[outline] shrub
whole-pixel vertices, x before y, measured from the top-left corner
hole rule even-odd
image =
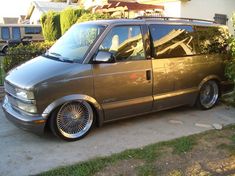
[[[234,28],[235,26],[235,13],[233,13],[232,19],[233,23]]]
[[[3,59],[3,68],[5,72],[9,72],[8,71],[24,62],[42,54],[46,52],[46,50],[50,48],[52,46],[53,42],[39,42],[37,43],[32,43],[28,45],[23,45],[21,44],[15,47],[11,47],[8,49],[8,53]]]
[[[109,14],[97,13],[85,13],[82,15],[81,16],[78,20],[77,23],[88,21],[103,19],[107,19],[111,18]]]
[[[230,48],[230,52],[232,57],[232,59],[227,62],[225,71],[225,75],[231,80],[232,80],[235,85],[235,38],[234,38],[230,40],[230,45],[229,43]]]
[[[82,14],[86,12],[84,9],[78,9],[68,8],[64,10],[60,13],[60,21],[61,31],[62,35],[74,24],[76,23],[78,19]]]
[[[233,80],[234,85],[235,83],[235,40],[234,36],[230,39],[229,43],[231,58],[232,59],[228,61],[226,65],[225,74],[232,82]],[[235,28],[235,12],[233,15],[233,24]]]
[[[61,34],[60,23],[60,14],[56,12],[50,11],[49,12],[42,15],[40,20],[42,27],[43,34],[46,41],[55,41],[60,38]]]

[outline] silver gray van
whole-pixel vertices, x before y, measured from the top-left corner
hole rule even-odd
[[[229,84],[224,75],[224,61],[227,57],[226,51],[228,35],[227,28],[209,21],[195,19],[149,18],[141,18],[135,19],[103,20],[75,24],[43,55],[29,61],[17,67],[9,72],[5,79],[5,88],[6,94],[3,105],[4,112],[7,118],[21,128],[38,133],[42,133],[47,125],[55,135],[65,140],[72,141],[86,136],[94,125],[100,126],[105,123],[119,119],[140,115],[156,111],[164,110],[184,105],[196,105],[202,109],[209,109],[216,105],[222,92],[226,90]]]

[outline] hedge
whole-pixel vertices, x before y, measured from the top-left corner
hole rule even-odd
[[[42,27],[43,35],[45,40],[48,41],[55,41],[61,37],[60,20],[60,13],[51,11],[49,11],[49,12],[42,15],[40,20]]]
[[[108,14],[102,13],[84,13],[77,21],[77,23],[88,21],[103,19],[109,19],[112,17]]]
[[[78,19],[82,14],[86,12],[85,10],[80,8],[80,9],[67,8],[61,12],[60,15],[60,20],[61,34],[63,35],[72,25],[76,23]]]
[[[46,52],[46,50],[50,48],[52,46],[53,42],[39,42],[37,43],[32,43],[28,45],[23,45],[21,44],[15,47],[9,47],[7,55],[3,57],[3,68],[5,72],[9,72],[8,71],[24,62],[40,55],[41,55]]]

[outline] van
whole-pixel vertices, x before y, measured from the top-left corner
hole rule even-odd
[[[10,71],[4,80],[6,94],[3,105],[4,112],[7,118],[21,128],[38,133],[42,133],[47,125],[56,136],[68,141],[78,140],[87,135],[94,125],[100,126],[105,123],[121,119],[186,105],[196,105],[201,109],[206,110],[215,106],[221,94],[228,89],[229,82],[224,76],[224,60],[228,58],[227,54],[227,40],[229,36],[227,28],[209,21],[196,19],[156,18],[140,17],[136,19],[100,20],[75,24],[43,55],[29,61]]]
[[[35,42],[38,41],[43,41],[44,39],[42,33],[42,29],[40,25],[21,24],[0,24],[0,52],[6,54],[6,53],[10,43],[10,45],[14,44],[15,45],[21,43],[29,43],[28,40]]]

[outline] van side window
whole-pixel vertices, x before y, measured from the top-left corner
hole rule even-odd
[[[101,45],[100,44],[99,50],[111,52],[113,53],[117,61],[136,60],[141,60],[145,59],[145,55],[141,30],[140,26],[117,26],[119,27],[114,27],[108,34],[105,38]]]
[[[154,49],[154,54],[156,58],[166,58],[179,57],[190,56],[195,54],[194,47],[195,37],[196,39],[195,34],[192,26],[182,25],[174,25],[156,24],[152,24],[154,25],[150,25],[150,31],[152,39],[152,45]]]
[[[196,26],[195,29],[197,33],[198,37],[198,43],[196,46],[196,50],[198,54],[204,54],[219,53],[223,53],[227,52],[226,49],[228,45],[227,40],[228,42],[229,34],[223,27],[210,27],[200,26]]]
[[[3,40],[7,40],[10,39],[10,32],[9,27],[2,27],[1,30],[1,36]]]
[[[20,27],[13,27],[12,30],[12,38],[16,40],[20,40],[21,38],[21,36]]]
[[[40,28],[42,27],[25,27],[25,34],[41,34],[42,29]]]

